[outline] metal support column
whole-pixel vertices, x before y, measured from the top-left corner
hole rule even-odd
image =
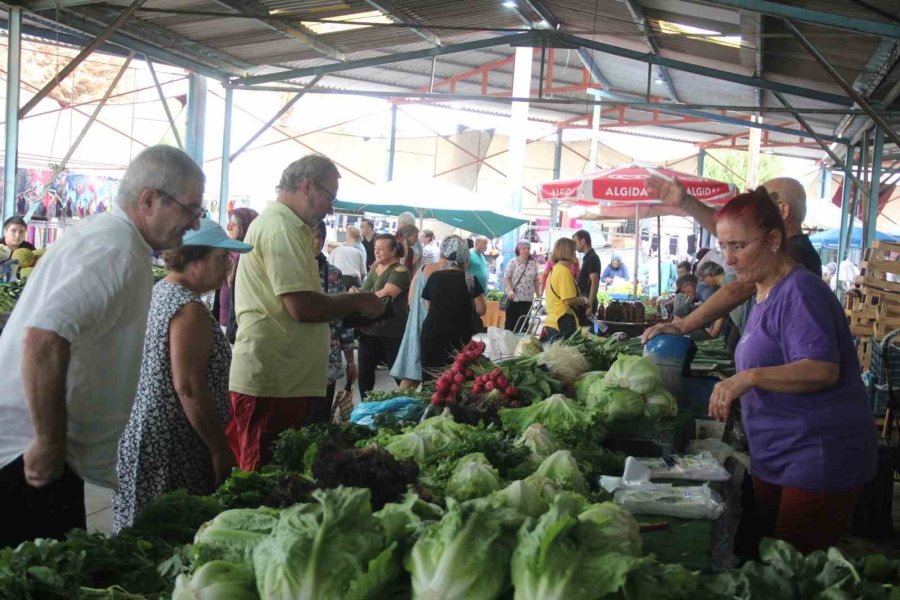
[[[695,218],[694,223],[694,231],[697,241],[697,249],[704,247],[710,247],[710,237],[709,232],[706,232],[705,229],[701,228],[699,223]],[[698,157],[697,172],[698,176],[703,177],[704,175],[706,150],[702,148],[698,152]]]
[[[222,165],[221,166],[218,221],[224,227],[227,221],[228,217],[229,181],[231,159],[230,154],[231,131],[233,108],[233,89],[226,86],[225,91],[224,123],[223,128]]]
[[[192,73],[189,78],[189,85],[185,150],[190,157],[199,165],[203,164],[206,108],[207,82],[206,78]]]
[[[839,248],[838,257],[837,261],[840,269],[840,264],[845,258],[848,250],[846,241],[848,228],[854,217],[850,212],[850,204],[851,184],[853,163],[854,147],[848,144],[847,148],[844,175],[842,189],[841,218]]]
[[[819,194],[820,198],[825,198],[830,196],[830,185],[831,172],[829,168],[823,165],[820,169],[820,173],[819,175],[820,179]]]
[[[591,123],[592,123],[588,173],[597,169],[597,160],[600,124],[602,112],[602,97],[598,94],[593,94],[596,100],[593,109]],[[588,90],[588,94],[592,94],[593,90]]]
[[[388,161],[387,166],[386,181],[393,181],[396,146],[397,104],[391,104],[391,121],[389,139]]]
[[[2,214],[4,221],[15,214],[16,206],[16,176],[18,143],[20,71],[21,47],[21,25],[22,9],[12,5],[8,10],[8,33],[9,31],[6,93],[5,142],[3,206]]]
[[[512,102],[507,173],[507,189],[509,196],[509,206],[515,212],[521,211],[526,147],[527,140],[526,136],[528,120],[529,102]],[[526,47],[517,47],[515,53],[512,96],[517,97],[528,97],[530,93],[532,75],[533,49]],[[516,229],[503,236],[503,264],[507,266],[514,257],[514,253],[519,237],[519,230]],[[502,276],[497,279],[502,282]]]
[[[557,129],[554,158],[553,179],[556,180],[560,178],[561,174],[561,163],[563,144],[562,138],[563,134],[562,128]],[[550,227],[559,227],[559,204],[557,199],[553,198],[551,202]]]
[[[868,206],[869,210],[864,223],[864,230],[865,236],[863,250],[871,248],[876,238],[876,225],[878,213],[880,192],[880,182],[882,171],[882,162],[884,142],[884,132],[881,128],[876,126],[875,129],[875,136],[871,160],[872,168],[870,183],[870,193]]]

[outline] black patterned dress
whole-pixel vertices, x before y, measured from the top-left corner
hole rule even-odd
[[[202,302],[197,294],[177,284],[163,280],[154,286],[147,326],[138,389],[129,420],[119,442],[117,472],[120,488],[113,493],[114,531],[132,525],[136,516],[150,500],[166,492],[184,488],[191,494],[204,495],[214,492],[215,478],[209,450],[190,424],[174,389],[169,344],[169,324],[176,312],[190,302]],[[207,373],[217,415],[224,427],[229,413],[228,383],[231,349],[215,318],[209,312],[209,321],[213,339]]]

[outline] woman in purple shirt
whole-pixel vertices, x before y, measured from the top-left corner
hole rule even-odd
[[[734,198],[717,215],[717,234],[727,264],[735,270],[738,280],[757,284],[756,301],[736,351],[737,374],[716,385],[710,399],[709,415],[725,421],[734,401],[740,399],[750,452],[757,513],[766,534],[789,542],[805,553],[837,544],[861,487],[875,475],[877,445],[872,414],[867,404],[853,341],[839,302],[819,276],[796,264],[785,251],[785,228],[777,208],[762,187]]]

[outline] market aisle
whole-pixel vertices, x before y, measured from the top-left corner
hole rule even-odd
[[[87,518],[87,526],[89,531],[111,534],[112,528],[111,490],[86,483],[85,488],[85,502]],[[396,384],[385,369],[377,369],[376,374],[375,390],[391,390],[396,388]],[[354,385],[355,402],[359,403],[359,395],[358,390]],[[338,381],[337,388],[341,390],[344,384],[344,379]]]

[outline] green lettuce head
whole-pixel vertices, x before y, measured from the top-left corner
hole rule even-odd
[[[677,416],[678,410],[677,402],[674,397],[664,388],[661,386],[645,397],[646,403],[644,407],[644,414],[650,419],[656,420],[663,419],[671,419]]]
[[[544,460],[536,471],[534,475],[543,476],[553,481],[563,489],[586,495],[589,491],[588,486],[572,454],[567,450],[559,450]]]
[[[482,453],[472,453],[459,460],[447,484],[446,491],[447,495],[461,502],[470,499],[486,496],[499,489],[501,485],[498,473]]]
[[[661,376],[657,367],[649,358],[620,354],[618,358],[610,368],[605,377],[606,382],[617,387],[626,388],[640,394],[646,394],[657,388],[661,383]]]
[[[590,505],[578,515],[580,538],[581,543],[595,551],[603,553],[614,552],[640,557],[642,547],[639,524],[629,512],[617,504],[609,502]]]

